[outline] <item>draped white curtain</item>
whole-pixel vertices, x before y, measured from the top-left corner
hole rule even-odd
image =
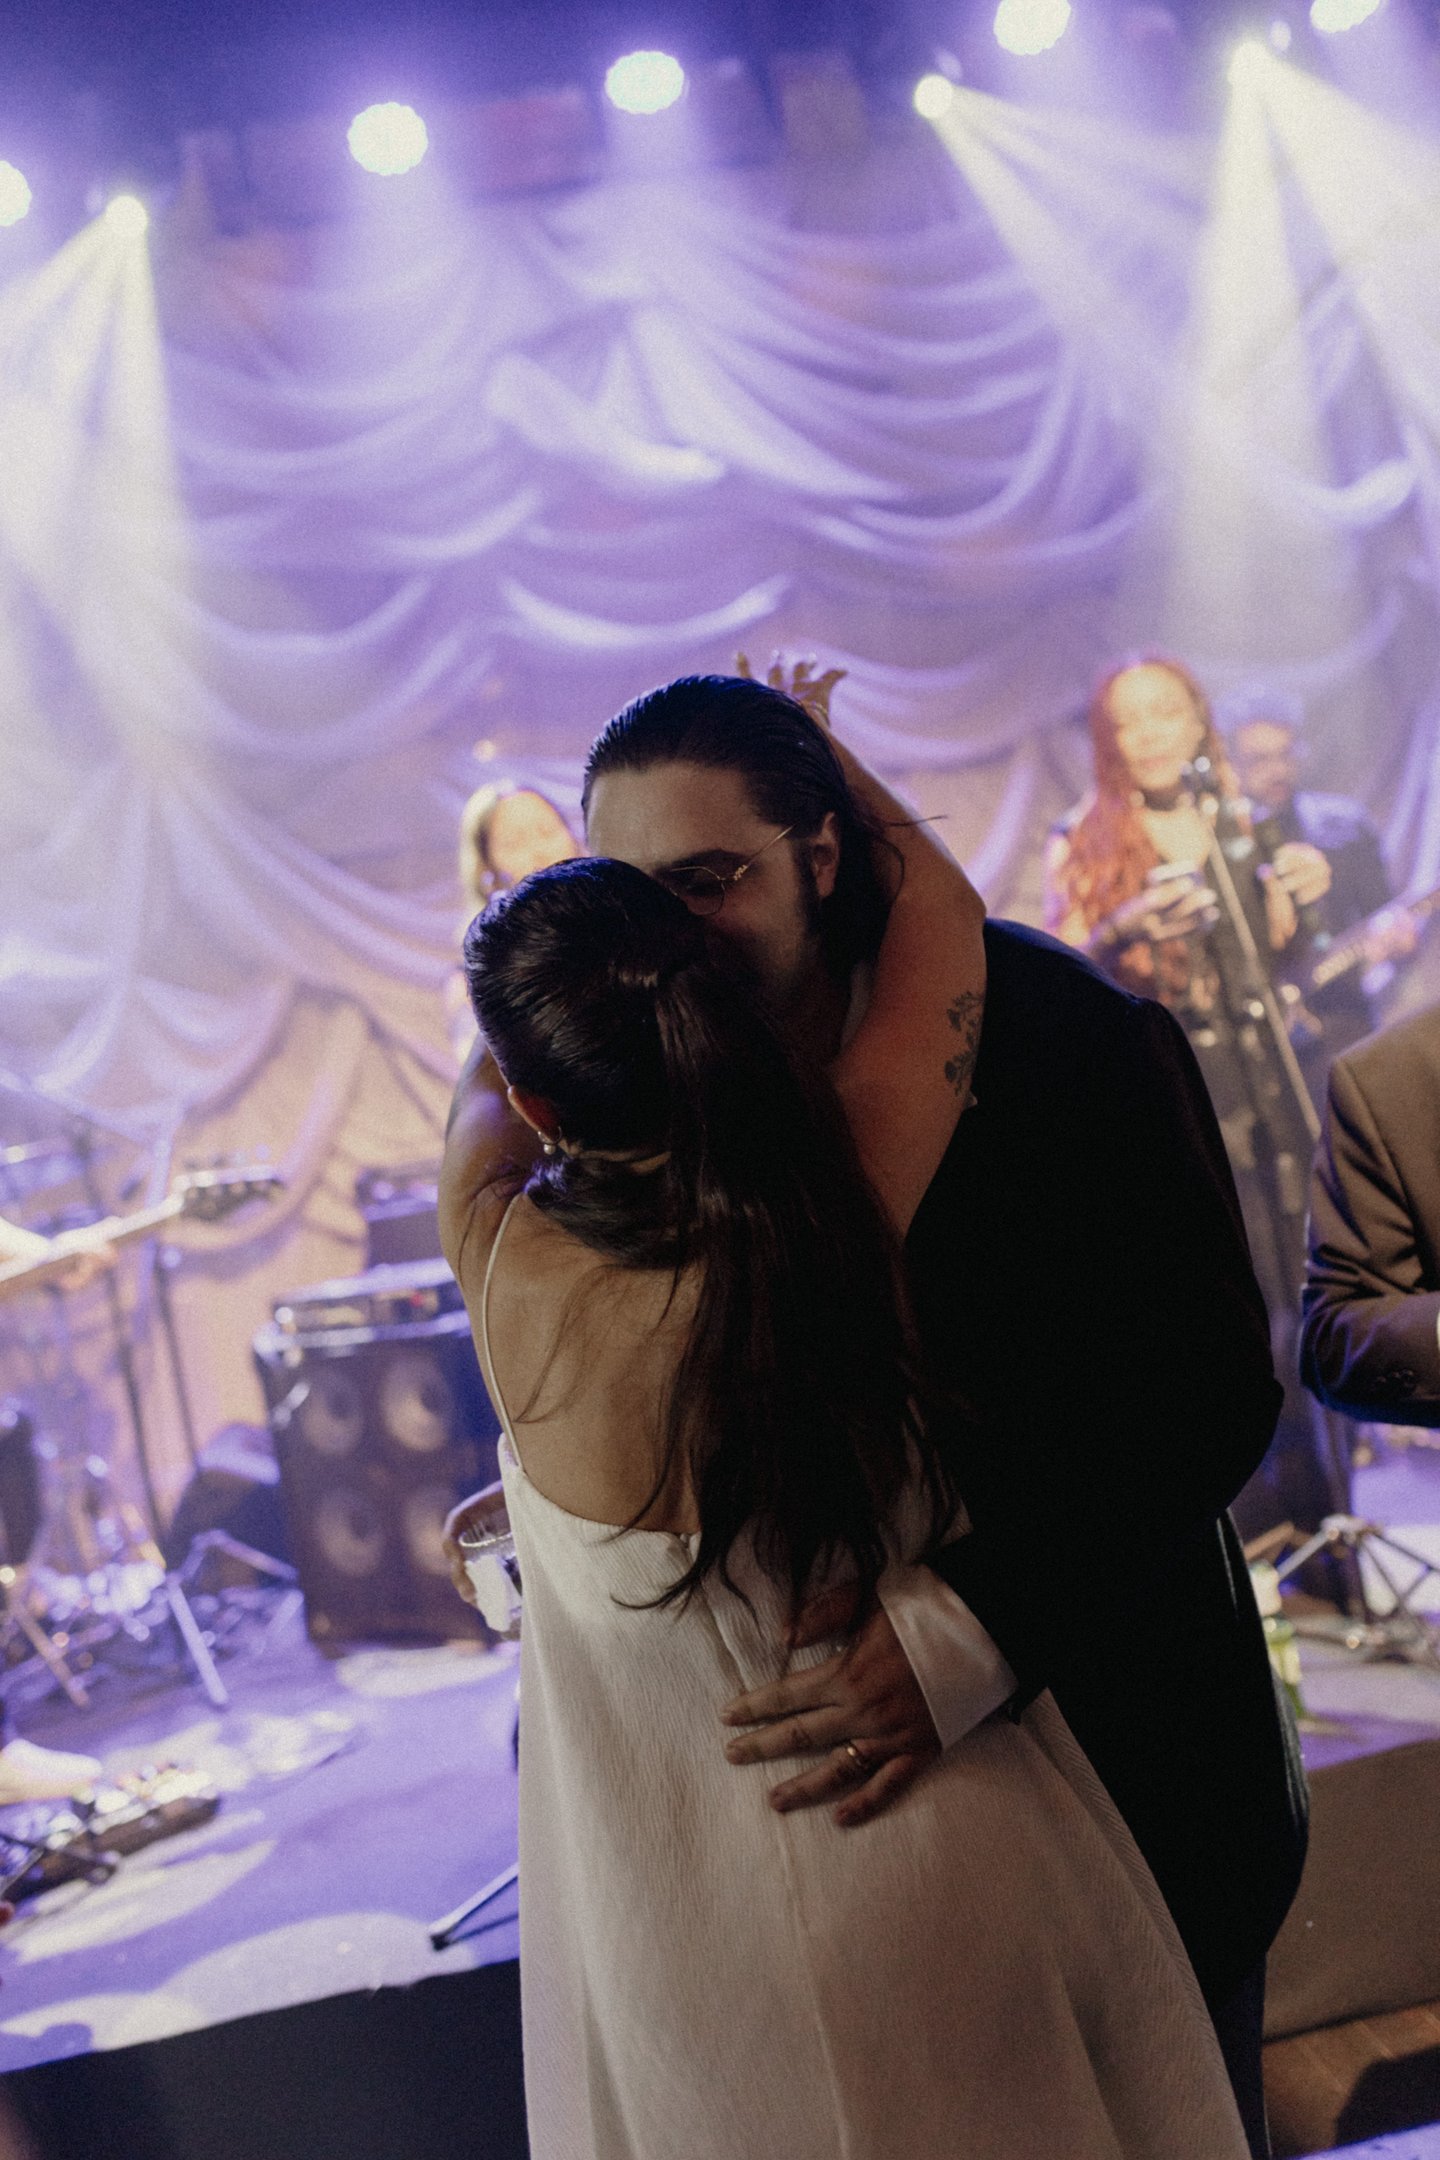
[[[574,196],[459,206],[430,181],[344,227],[224,240],[182,199],[143,258],[91,237],[0,291],[0,1064],[15,1078],[0,1107],[19,1138],[44,1123],[24,1086],[116,1128],[115,1161],[161,1182],[170,1156],[266,1143],[291,1180],[278,1208],[200,1236],[178,1278],[182,1328],[203,1426],[259,1409],[246,1346],[276,1290],[357,1264],[356,1167],[436,1155],[452,1068],[439,1001],[457,930],[454,827],[464,793],[487,777],[534,777],[572,807],[584,745],[613,708],[654,681],[787,645],[849,668],[835,711],[856,744],[948,823],[995,908],[1035,916],[1038,847],[1086,773],[1076,714],[1116,642],[1161,634],[1184,462],[1174,433],[1188,288],[1205,218],[1207,155],[1112,142],[1103,188],[1086,145],[1052,147],[1047,218],[1065,246],[1029,261],[989,193],[936,154],[883,145],[863,171],[617,181]],[[1219,690],[1259,674],[1310,699],[1320,784],[1361,791],[1384,822],[1399,877],[1440,877],[1434,557],[1438,485],[1431,418],[1387,379],[1336,275],[1313,280],[1292,333],[1305,343],[1329,470],[1296,472],[1269,441],[1244,468],[1258,518],[1341,545],[1351,603],[1343,616],[1280,618],[1242,651],[1223,621],[1188,652]],[[171,1481],[179,1470],[161,1376],[148,1366]],[[1024,142],[998,137],[988,153],[1025,186]],[[132,1271],[142,1339],[149,1315],[143,1271]]]

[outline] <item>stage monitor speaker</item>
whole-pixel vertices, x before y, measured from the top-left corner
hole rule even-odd
[[[312,1638],[326,1648],[375,1639],[435,1641],[484,1636],[483,1624],[452,1586],[442,1546],[443,1519],[458,1498],[497,1477],[497,1425],[478,1367],[466,1314],[460,1311],[405,1325],[297,1334],[273,1325],[260,1331],[254,1344],[280,1470],[281,1490]]]

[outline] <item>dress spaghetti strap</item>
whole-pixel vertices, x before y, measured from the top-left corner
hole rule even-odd
[[[522,1194],[517,1191],[507,1206],[491,1247],[483,1280],[480,1310],[480,1333],[493,1401],[504,1431],[518,1457],[518,1450],[500,1385],[491,1347],[488,1326],[488,1311],[491,1283],[501,1243],[515,1207]]]

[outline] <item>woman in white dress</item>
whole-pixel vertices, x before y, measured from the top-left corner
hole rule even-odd
[[[980,902],[926,828],[900,824],[876,843],[902,870],[867,1004],[827,1080],[799,1064],[755,997],[736,940],[719,940],[688,907],[734,891],[741,878],[796,878],[818,896],[834,870],[827,836],[769,832],[753,817],[730,865],[677,865],[664,886],[623,863],[581,860],[541,873],[491,905],[467,938],[467,970],[483,1039],[456,1097],[442,1185],[442,1225],[504,1431],[501,1463],[525,1592],[521,1774],[521,1960],[527,2102],[533,2160],[1244,2160],[1246,2148],[1210,2025],[1177,1936],[1128,1835],[1048,1698],[990,1722],[935,1762],[890,1812],[849,1831],[824,1812],[771,1806],[784,1766],[732,1767],[721,1753],[721,1706],[784,1670],[786,1624],[819,1583],[854,1580],[863,1612],[886,1570],[964,1531],[956,1494],[925,1436],[898,1289],[898,1243],[950,1139],[969,1088],[953,1015],[978,1008],[984,973]],[[875,783],[864,783],[871,812],[902,815]]]

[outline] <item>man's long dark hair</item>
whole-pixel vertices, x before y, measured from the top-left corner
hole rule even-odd
[[[883,936],[888,904],[873,863],[877,832],[855,804],[839,761],[825,733],[794,700],[764,684],[741,677],[697,676],[682,678],[639,697],[610,720],[592,746],[586,768],[582,801],[587,815],[594,783],[609,773],[645,770],[658,763],[682,762],[741,773],[757,815],[802,840],[815,837],[827,813],[836,816],[841,852],[834,891],[818,908],[826,962],[840,974],[875,956]]]
[[[509,1082],[552,1103],[567,1147],[533,1173],[526,1189],[536,1206],[602,1256],[627,1267],[697,1271],[695,1317],[665,1406],[663,1465],[638,1523],[681,1463],[689,1469],[702,1526],[694,1563],[659,1603],[688,1597],[714,1572],[734,1588],[727,1562],[748,1529],[760,1564],[798,1610],[820,1572],[836,1564],[859,1579],[861,1614],[887,1559],[885,1532],[904,1484],[919,1469],[933,1540],[942,1537],[955,1505],[950,1483],[920,1424],[899,1283],[898,1244],[864,1175],[838,1102],[824,1075],[798,1061],[757,1003],[740,961],[660,885],[624,863],[588,858],[538,873],[489,905],[466,935],[465,966],[477,1020]],[[598,1157],[593,1150],[666,1155],[649,1172]]]

